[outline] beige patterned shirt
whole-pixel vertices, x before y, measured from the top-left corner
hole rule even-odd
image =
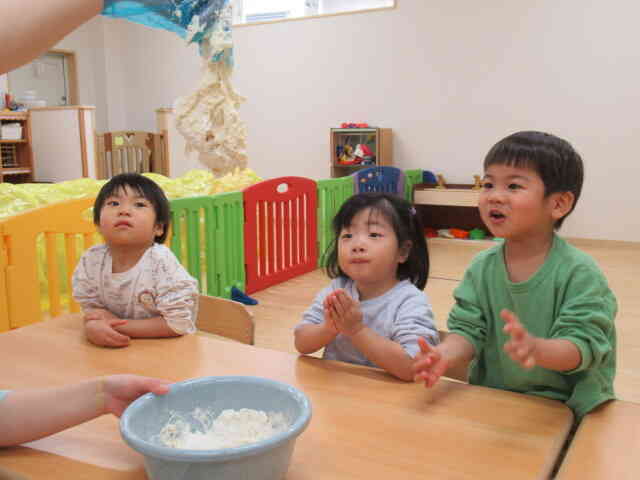
[[[126,272],[112,274],[112,258],[108,246],[103,244],[92,247],[84,253],[77,265],[73,277],[73,295],[84,311],[96,308],[106,309],[118,317],[126,319],[141,319],[162,316],[172,330],[180,334],[194,333],[197,313],[198,287],[196,280],[184,269],[170,249],[163,245],[155,243],[143,255],[135,266]]]

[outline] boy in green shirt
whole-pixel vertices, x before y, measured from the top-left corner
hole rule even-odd
[[[616,334],[614,322],[618,304],[604,276],[592,258],[561,239],[555,232],[573,210],[580,195],[583,181],[583,166],[581,158],[568,142],[552,135],[539,132],[517,132],[498,142],[488,153],[484,162],[485,173],[479,203],[481,217],[494,236],[504,238],[504,243],[477,254],[454,293],[456,302],[448,318],[449,336],[435,348],[420,340],[421,352],[416,357],[413,365],[416,378],[424,381],[426,387],[432,387],[448,368],[472,361],[469,383],[547,397],[565,402],[579,419],[598,405],[615,397],[613,387],[616,364]]]

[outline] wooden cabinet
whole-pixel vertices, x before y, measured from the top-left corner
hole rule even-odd
[[[330,131],[330,173],[332,178],[350,175],[358,170],[375,166],[379,166],[392,165],[392,129],[388,128],[332,128]],[[365,157],[365,163],[343,163],[341,160],[344,154],[350,150],[354,152],[358,145],[365,145],[372,155],[370,158]]]
[[[445,189],[436,188],[435,184],[423,184],[414,184],[413,198],[416,210],[421,219],[424,226],[437,229],[456,228],[466,230],[481,229],[488,233],[490,232],[482,220],[478,208],[478,201],[481,190],[472,188],[471,184],[449,185]]]
[[[28,112],[0,112],[0,126],[15,123],[20,124],[21,130],[21,138],[17,139],[0,138],[0,182],[18,183],[33,182],[33,161],[30,120]]]

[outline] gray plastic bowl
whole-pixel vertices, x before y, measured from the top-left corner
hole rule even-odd
[[[219,377],[205,377],[172,384],[169,394],[158,396],[149,393],[134,401],[124,412],[120,421],[121,436],[129,446],[143,455],[147,474],[151,480],[202,480],[206,479],[245,480],[278,480],[284,477],[288,469],[296,438],[306,429],[311,417],[311,404],[304,393],[290,385],[260,377],[223,376]],[[173,413],[182,414],[186,420],[196,408],[211,409],[216,415],[225,409],[247,408],[269,412],[281,412],[290,424],[289,429],[265,440],[241,447],[211,450],[197,450],[177,449],[160,444],[155,438]]]

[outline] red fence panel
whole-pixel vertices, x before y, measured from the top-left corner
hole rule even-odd
[[[317,191],[316,182],[310,179],[301,177],[280,177],[255,184],[243,190],[245,219],[244,239],[246,270],[246,293],[252,293],[313,270],[317,267]]]

